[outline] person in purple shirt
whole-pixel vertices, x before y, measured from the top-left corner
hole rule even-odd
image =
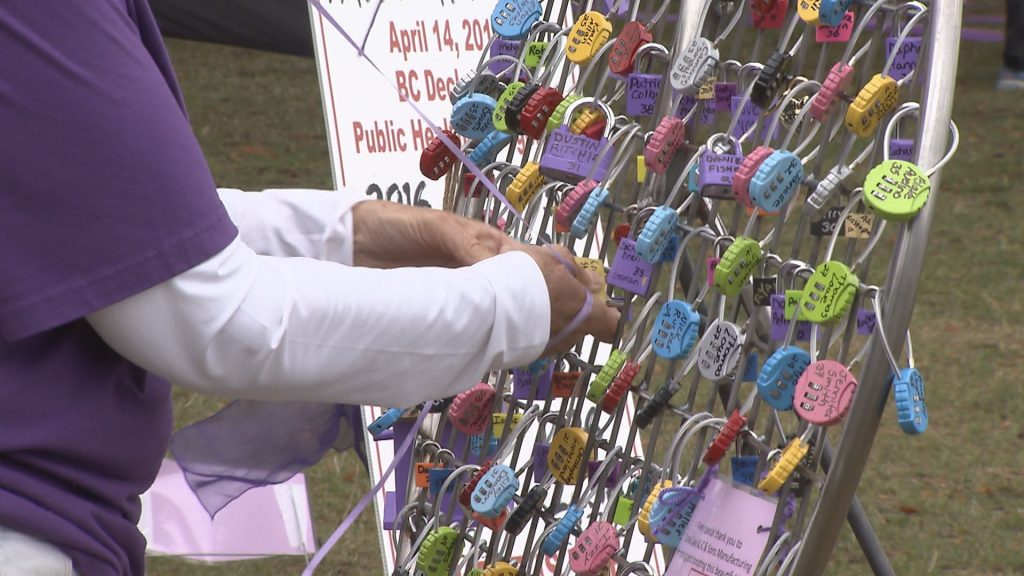
[[[469,388],[490,370],[518,366],[571,344],[588,332],[607,339],[614,332],[619,314],[600,301],[581,324],[574,320],[596,283],[554,250],[516,244],[487,226],[442,213],[359,199],[349,194],[305,191],[255,194],[217,190],[189,124],[168,57],[145,0],[6,0],[0,4],[0,277],[0,574],[109,576],[144,574],[145,540],[138,531],[139,495],[152,484],[166,450],[172,422],[169,381],[202,392],[244,399],[409,406]]]

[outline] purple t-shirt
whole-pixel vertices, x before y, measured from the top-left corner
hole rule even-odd
[[[102,341],[82,317],[189,269],[223,249],[236,236],[190,128],[164,46],[145,0],[5,0],[0,3],[0,291],[0,524],[55,544],[72,558],[76,570],[84,576],[143,574],[145,541],[136,528],[140,508],[138,496],[151,485],[164,455],[171,426],[170,386],[119,356]]]

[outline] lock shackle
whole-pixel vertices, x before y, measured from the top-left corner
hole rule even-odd
[[[680,174],[680,176],[669,193],[663,205],[671,208],[684,186],[687,185],[691,171],[697,166],[701,156],[708,151],[706,144],[700,146],[697,150],[691,157]],[[690,194],[688,198],[676,209],[677,214],[681,215],[690,204],[693,199],[699,197],[699,194]]]
[[[520,421],[505,439],[503,443],[498,449],[492,459],[495,463],[499,462],[505,458],[524,431],[533,423],[541,409],[540,405],[534,404],[525,411]]]
[[[706,418],[692,427],[680,441],[678,436],[673,440],[671,454],[672,452],[670,474],[670,478],[674,480],[678,477],[679,460],[686,446],[688,446],[697,433],[707,428],[715,428],[719,431],[726,424],[727,420],[723,418],[712,418]],[[691,478],[689,472],[686,477],[679,480],[676,486],[688,486],[691,482]]]
[[[873,334],[879,334],[879,342],[892,369],[894,374],[899,374],[900,370],[896,356],[886,334],[884,322],[882,314],[881,295],[882,290],[876,286],[868,290],[871,294],[870,300],[875,311],[876,321]],[[908,362],[912,357],[912,351],[908,351]],[[908,329],[907,336],[909,343],[909,331]],[[865,292],[866,297],[868,292]]]
[[[753,576],[768,576],[769,567],[781,560],[778,558],[784,545],[791,537],[790,532],[784,532],[778,539],[770,550],[764,557]]]
[[[786,106],[804,92],[808,92],[812,95],[821,89],[821,83],[814,80],[804,79],[791,87],[779,101],[774,114],[764,137],[763,145],[768,147],[781,123],[782,117],[786,110]],[[790,150],[789,145],[810,109],[809,99],[801,108],[789,127],[778,149]],[[802,149],[816,136],[821,126],[819,122],[813,122],[809,133],[801,142],[798,147]],[[801,159],[804,165],[818,153],[815,149],[807,159]]]
[[[670,444],[671,448],[663,465],[661,480],[668,479],[675,481],[675,476],[669,476],[673,468],[673,462],[675,458],[675,447],[692,427],[708,419],[713,418],[713,415],[709,412],[705,411],[694,414],[681,425]]]
[[[656,56],[669,62],[671,54],[668,48],[661,44],[656,42],[649,42],[640,46],[636,51],[634,55],[634,72],[638,71],[643,65],[650,65],[649,60],[642,63],[642,59],[650,53],[652,56]],[[644,68],[645,73],[650,69]]]
[[[585,502],[590,502],[594,496],[604,483],[599,481],[613,461],[616,461],[622,450],[621,446],[616,446],[607,452],[601,463],[588,481],[587,487],[581,494],[580,501]]]
[[[641,561],[627,563],[617,574],[617,576],[630,576],[634,575],[649,576],[654,576],[655,573],[653,569],[648,563]]]
[[[581,66],[581,72],[573,90],[585,86],[596,66],[615,44],[614,39],[611,39],[601,46],[590,60],[583,66]],[[603,90],[603,85],[608,76],[609,69],[606,64],[604,67],[604,73],[599,81],[595,94],[600,94]]]
[[[698,236],[703,236],[707,239],[712,239],[717,236],[712,231],[706,224],[692,230],[686,234],[680,242],[672,262],[667,299],[667,301],[675,300],[675,289],[678,279],[679,268],[682,256],[691,240]]]
[[[671,0],[662,0],[662,1],[658,8],[644,27],[651,29],[664,15],[667,10]],[[639,0],[635,0],[633,4],[633,13],[630,19],[635,20],[638,10],[640,2]]]
[[[479,82],[484,70],[491,64],[497,62],[508,62],[511,64],[496,75],[499,78],[522,65],[521,60],[509,55],[504,55],[500,54],[489,58],[483,62],[477,74],[471,82],[469,86],[469,93],[475,93],[476,87]],[[528,83],[533,81],[533,74],[528,68],[522,67],[517,75],[510,80],[512,82],[519,81],[520,75],[526,75]]]
[[[545,22],[544,24],[553,28],[542,28],[537,31],[537,37],[546,32],[558,30],[548,41],[548,45],[540,58],[536,67],[538,81],[544,85],[551,85],[551,79],[559,65],[553,63],[552,56],[556,54],[560,54],[564,52],[564,45],[571,28],[562,28],[551,23]]]
[[[883,218],[876,219],[876,224],[873,230],[866,246],[855,258],[849,267],[852,274],[867,258],[873,250],[881,236],[887,224],[887,220]],[[863,188],[859,187],[852,191],[851,195],[851,199],[849,203],[840,215],[839,223],[843,223],[848,216],[852,214],[853,210],[858,204],[863,205]],[[830,238],[829,243],[824,258],[825,262],[831,259],[836,244],[838,240],[840,226],[837,225]]]
[[[558,189],[567,187],[571,189],[572,185],[559,181],[552,181],[543,185],[523,210],[524,218],[515,224],[522,227],[517,229],[517,239],[522,243],[532,244],[532,238],[530,234],[534,227],[538,227],[537,234],[548,234],[549,230],[540,229],[542,221],[536,217],[538,212],[545,203],[551,199],[551,194],[555,192],[554,201],[558,202]],[[549,237],[554,238],[555,232],[553,228],[554,219],[550,218],[551,227]]]
[[[622,341],[623,343],[620,348],[621,351],[633,355],[636,351],[634,347],[637,343],[637,338],[641,326],[643,325],[644,321],[653,309],[657,305],[662,293],[658,291],[648,298],[648,300],[635,319],[629,331]],[[648,339],[645,336],[644,340]]]
[[[883,139],[883,161],[889,160],[890,150],[890,146],[893,131],[898,128],[899,121],[906,116],[910,116],[919,117],[920,111],[920,104],[913,102],[909,102],[903,104],[892,116],[886,126]],[[955,122],[951,120],[950,125],[951,137],[948,151],[943,156],[943,157],[924,173],[929,178],[933,175],[947,163],[948,163],[955,153],[959,145],[960,136],[958,128]]]
[[[468,472],[475,472],[482,468],[478,465],[472,464],[466,464],[455,469],[444,481],[434,503],[433,515],[430,524],[424,527],[425,532],[432,526],[440,526],[444,525],[441,521],[441,513],[443,497],[447,492],[450,487],[452,482],[459,476]]]
[[[728,72],[735,67],[737,79],[740,72],[744,68],[744,64],[734,59],[728,59],[720,62],[719,67],[720,76],[718,80],[727,83],[729,78]]]
[[[886,6],[891,4],[895,4],[897,0],[879,0],[872,4],[862,16],[860,20],[855,27],[848,41],[840,61],[845,62],[852,66],[857,59],[866,51],[873,41],[873,39],[869,39],[857,54],[855,58],[851,59],[857,42],[863,32],[867,27],[867,23]]]
[[[802,548],[803,541],[801,540],[796,542],[788,552],[785,558],[781,564],[776,574],[783,576],[792,576],[790,570],[794,562],[799,555]]]
[[[612,165],[603,183],[606,188],[612,185],[623,172],[624,168],[629,165],[630,161],[633,157],[631,152],[637,141],[637,136],[640,136],[639,141],[642,146],[644,142],[644,133],[637,134],[643,129],[639,123],[631,122],[618,129],[617,133],[613,135],[608,145],[613,147],[617,140],[621,139],[625,139],[625,144],[617,149],[615,155],[612,159]],[[587,175],[592,178],[596,169],[597,164],[591,167],[591,173]],[[616,117],[617,120],[624,117]]]

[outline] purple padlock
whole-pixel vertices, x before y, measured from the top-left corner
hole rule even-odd
[[[529,398],[535,385],[537,389],[535,398],[540,399],[548,398],[550,394],[550,389],[554,371],[555,365],[553,362],[548,365],[546,370],[536,375],[526,368],[516,368],[512,370],[513,384],[513,399],[525,400]]]
[[[901,160],[911,162],[912,160],[914,145],[914,141],[911,139],[892,139],[889,143],[889,160]]]
[[[547,459],[550,448],[550,444],[541,442],[534,444],[533,453],[533,466],[534,482],[542,482],[548,471]]]
[[[620,242],[606,280],[608,284],[634,294],[646,296],[653,274],[654,265],[644,260],[637,255],[635,241],[629,238],[623,238]]]
[[[654,114],[656,102],[661,88],[663,76],[656,74],[632,73],[627,76],[626,98],[626,111],[628,115],[646,117]]]
[[[520,46],[520,42],[496,37],[489,50],[490,59],[499,56],[509,56],[513,58],[518,57]],[[496,75],[500,74],[506,69],[514,65],[509,59],[500,59],[493,62],[488,65],[488,69]]]
[[[888,72],[888,76],[898,81],[910,74],[916,66],[922,47],[922,37],[906,37],[904,41],[899,47]],[[886,49],[886,59],[888,60],[892,52],[896,45],[898,38],[894,37],[887,38]]]
[[[698,184],[702,194],[708,197],[728,199],[734,198],[732,188],[733,177],[743,161],[742,151],[738,141],[734,141],[734,147],[732,153],[705,152],[700,156],[698,174]]]
[[[737,87],[736,83],[721,82],[714,84],[714,106],[717,111],[730,111],[732,104],[732,98],[736,96],[737,92]]]
[[[601,153],[608,141],[607,133],[601,138],[596,140],[584,135],[572,134],[566,126],[562,125],[549,135],[540,162],[540,171],[547,178],[575,184],[586,178],[596,163],[596,168],[591,179],[600,182],[606,177],[615,151],[609,149],[602,155]]]
[[[731,100],[731,111],[733,116],[739,116],[731,134],[734,138],[739,138],[749,131],[753,125],[757,122],[761,113],[761,109],[748,100],[741,112],[739,108],[743,98],[739,96],[733,96]]]

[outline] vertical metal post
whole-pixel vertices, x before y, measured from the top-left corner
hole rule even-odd
[[[890,368],[880,343],[876,340],[869,353],[848,423],[837,450],[836,457],[817,503],[792,573],[801,576],[823,575],[860,480],[886,403],[889,388]],[[918,165],[926,171],[936,164],[947,151],[961,28],[963,0],[936,0],[929,5],[932,12],[926,40],[926,58],[918,72],[925,75],[921,114],[917,135]],[[939,191],[941,171],[931,177],[931,199],[920,214],[901,232],[885,292],[887,334],[896,354],[902,349],[912,313]]]

